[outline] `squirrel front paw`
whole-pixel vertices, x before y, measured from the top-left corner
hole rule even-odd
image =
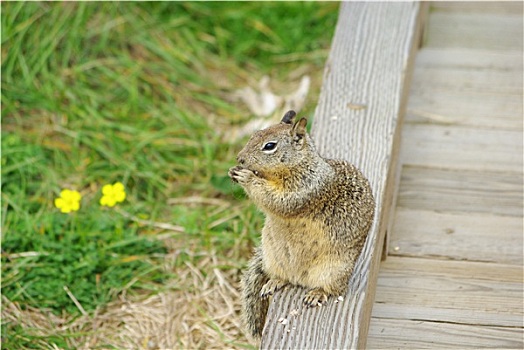
[[[304,296],[303,303],[308,307],[315,307],[321,305],[327,301],[328,296],[326,292],[321,288],[316,288],[311,290]]]
[[[260,293],[260,297],[263,299],[267,299],[268,297],[272,295],[279,290],[280,290],[286,286],[289,283],[279,279],[270,279],[262,288]]]
[[[253,171],[246,169],[241,166],[236,166],[231,168],[230,169],[228,173],[228,174],[233,181],[238,183],[242,185],[244,185],[250,182],[255,175]]]

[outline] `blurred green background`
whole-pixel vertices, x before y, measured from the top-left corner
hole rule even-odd
[[[62,317],[79,315],[81,311],[64,289],[65,285],[89,315],[124,293],[128,295],[148,295],[164,291],[178,279],[187,262],[199,267],[204,275],[215,268],[225,271],[234,284],[238,283],[239,275],[257,241],[263,218],[227,177],[227,169],[235,164],[235,157],[245,140],[228,140],[226,131],[243,125],[253,118],[246,106],[229,98],[234,90],[254,84],[265,74],[275,81],[275,90],[282,94],[295,87],[303,74],[312,76],[312,88],[303,112],[312,117],[337,16],[338,3],[302,2],[151,2],[135,3],[77,2],[45,3],[3,2],[1,24],[2,56],[1,70],[2,134],[1,144],[2,202],[2,299],[26,308],[44,309]],[[62,348],[73,348],[75,335],[58,331],[47,338],[10,320],[2,309],[2,349],[46,348],[43,344],[54,344]],[[127,200],[114,209],[99,206],[102,185],[117,182],[125,184]],[[82,194],[80,211],[64,215],[52,203],[65,188],[77,190]],[[213,267],[197,264],[202,255],[213,255],[217,262]],[[182,289],[191,287],[181,279],[177,285]],[[167,255],[175,257],[166,264]]]

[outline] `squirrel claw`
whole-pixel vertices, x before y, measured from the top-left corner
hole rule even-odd
[[[233,181],[238,183],[242,185],[243,184],[247,184],[254,175],[253,171],[246,169],[241,166],[236,166],[231,168],[230,169],[228,173],[228,174]]]
[[[260,293],[260,297],[263,299],[267,299],[268,297],[272,295],[279,290],[280,290],[285,287],[288,283],[284,281],[277,279],[270,279],[262,288]]]
[[[328,301],[327,300],[327,295],[322,288],[316,288],[311,290],[304,296],[303,303],[309,308],[315,307],[323,304]]]
[[[235,182],[238,182],[237,175],[237,173],[243,168],[239,166],[235,166],[235,167],[230,168],[228,172],[229,177]]]

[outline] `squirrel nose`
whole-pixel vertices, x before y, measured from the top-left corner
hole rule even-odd
[[[237,159],[237,161],[240,163],[238,164],[244,165],[245,163],[245,159],[242,157],[238,156]]]

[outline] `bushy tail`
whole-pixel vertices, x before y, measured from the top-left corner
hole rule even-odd
[[[250,261],[247,269],[244,274],[241,282],[242,288],[242,293],[243,315],[245,325],[249,334],[254,340],[259,341],[261,337],[269,304],[269,300],[260,298],[260,291],[269,278],[263,269],[262,254],[261,248],[259,247],[255,249],[255,254]]]

